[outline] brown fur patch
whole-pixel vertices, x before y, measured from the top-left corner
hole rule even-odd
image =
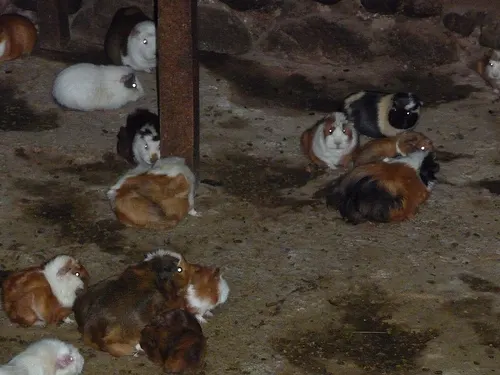
[[[37,31],[34,25],[28,18],[15,14],[6,14],[4,15],[0,15],[0,30],[1,40],[7,40],[6,47],[4,54],[0,57],[0,61],[4,61],[13,60],[25,55],[27,55],[31,53],[37,41]]]
[[[190,187],[189,183],[185,176],[181,174],[173,177],[164,175],[142,174],[141,175],[128,178],[118,190],[115,200],[115,212],[118,219],[125,225],[158,229],[170,229],[176,226],[187,214],[189,210],[188,196]]]

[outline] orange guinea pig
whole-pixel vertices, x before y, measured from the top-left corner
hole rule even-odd
[[[25,55],[29,55],[32,51],[37,41],[37,30],[33,23],[26,17],[16,14],[5,14],[0,16],[0,61],[6,61],[13,60]]]
[[[43,326],[63,322],[73,322],[68,317],[72,312],[72,307],[78,293],[87,288],[89,277],[87,270],[75,259],[67,255],[59,255],[39,266],[11,272],[2,283],[2,301],[3,309],[11,322],[24,326]]]
[[[203,334],[200,324],[192,314],[182,309],[173,309],[175,310],[166,311],[156,316],[141,332],[140,347],[151,361],[163,367],[165,372],[172,372],[176,373],[198,368],[202,363],[204,357],[206,346],[206,339]]]
[[[158,250],[159,252],[169,255],[178,259],[179,272],[173,275],[171,282],[174,286],[170,289],[177,291],[177,297],[182,298],[183,302],[179,306],[183,305],[185,310],[195,315],[200,323],[207,323],[205,317],[209,317],[213,315],[211,310],[227,301],[230,289],[226,281],[222,276],[220,268],[216,267],[204,266],[187,262],[181,254],[166,250]]]

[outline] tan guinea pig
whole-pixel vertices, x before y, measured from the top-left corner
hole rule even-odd
[[[33,23],[28,18],[15,14],[7,14],[5,15],[0,15],[0,61],[7,61],[16,59],[22,56],[28,55],[32,52],[37,40],[37,30]]]

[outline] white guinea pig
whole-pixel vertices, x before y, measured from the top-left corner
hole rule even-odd
[[[82,372],[84,364],[84,359],[77,348],[70,344],[57,339],[43,339],[29,345],[25,350],[13,358],[6,364],[0,367],[0,375],[78,375]]]
[[[123,64],[131,67],[136,70],[142,70],[150,73],[154,67],[155,68],[157,64],[156,53],[156,28],[153,21],[143,21],[134,26],[127,40],[127,54],[121,54]]]
[[[144,90],[134,71],[131,67],[106,65],[97,65],[86,63],[81,63],[70,66],[58,74],[54,82],[52,93],[55,100],[61,105],[68,108],[77,110],[86,111],[112,109],[117,109],[130,102],[136,101],[144,95]]]

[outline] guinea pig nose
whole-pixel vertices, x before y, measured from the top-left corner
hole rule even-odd
[[[157,161],[158,159],[158,155],[155,153],[151,156],[151,160],[153,163]]]

